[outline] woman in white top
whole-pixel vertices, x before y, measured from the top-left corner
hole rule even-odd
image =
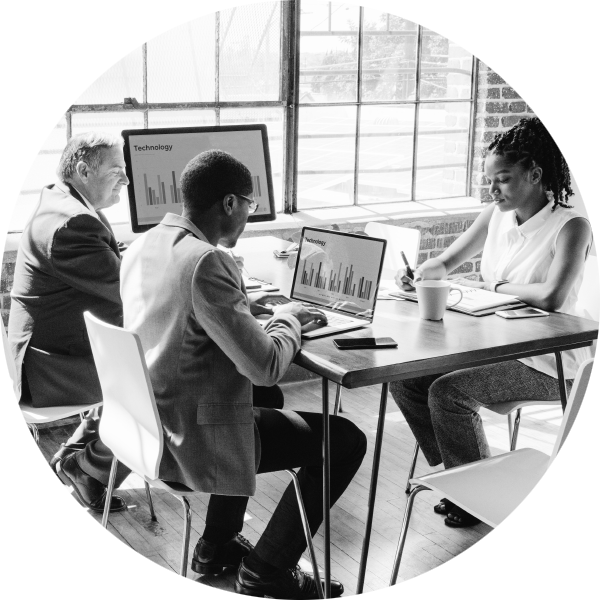
[[[574,314],[578,291],[582,281],[584,265],[592,240],[590,223],[567,204],[567,198],[572,195],[569,169],[559,149],[539,119],[527,118],[495,138],[488,148],[485,167],[493,203],[482,211],[470,228],[438,257],[427,260],[415,270],[414,279],[444,279],[464,262],[482,251],[481,272],[483,281],[459,280],[460,284],[517,296],[529,305],[545,310]],[[390,387],[394,399],[406,418],[429,464],[433,466],[442,463],[448,468],[489,457],[489,448],[478,412],[479,406],[519,399],[556,400],[560,398],[554,354],[517,360],[392,383]],[[443,498],[434,508],[435,512],[446,515],[445,524],[451,527],[463,527],[477,524],[479,520]],[[589,356],[590,349],[563,352],[564,373],[569,391],[579,363]],[[412,282],[401,268],[395,280],[402,289],[412,289]]]

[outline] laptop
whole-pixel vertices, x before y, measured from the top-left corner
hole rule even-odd
[[[311,339],[368,326],[372,323],[385,253],[386,240],[355,234],[309,227],[303,227],[290,296],[292,301],[297,301],[317,308],[327,315],[328,325],[313,323],[305,325],[302,329],[302,338]]]

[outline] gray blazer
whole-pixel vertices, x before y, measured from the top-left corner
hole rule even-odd
[[[120,255],[118,244],[106,219],[99,211],[96,217],[65,183],[57,183],[43,189],[39,203],[22,234],[17,255],[11,299],[8,335],[17,370],[17,388],[20,396],[22,389],[22,371],[24,367],[33,406],[47,406],[100,402],[102,396],[83,316],[84,311],[89,310],[100,319],[116,325],[122,324],[122,308],[119,291]]]
[[[159,474],[161,479],[183,483],[194,490],[225,495],[253,495],[255,491],[255,475],[260,459],[260,440],[254,423],[251,385],[272,386],[283,376],[300,346],[300,324],[293,316],[274,317],[263,331],[250,312],[246,293],[239,270],[230,255],[212,246],[192,222],[181,216],[167,214],[159,225],[133,242],[123,258],[121,291],[124,307],[124,326],[140,335],[164,431],[165,446]]]

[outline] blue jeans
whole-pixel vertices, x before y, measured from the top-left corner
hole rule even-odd
[[[490,457],[490,451],[478,411],[480,407],[501,402],[521,400],[560,400],[558,380],[524,365],[516,360],[413,379],[391,382],[390,388],[393,398],[405,417],[429,465],[435,466],[443,462],[446,469]],[[569,392],[573,382],[567,379],[566,386]]]

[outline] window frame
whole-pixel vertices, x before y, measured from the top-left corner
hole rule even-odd
[[[358,190],[360,163],[360,142],[361,110],[363,106],[396,105],[414,105],[414,115],[412,149],[411,196],[409,200],[397,201],[403,203],[416,201],[418,137],[419,112],[422,105],[429,104],[469,103],[470,107],[466,170],[465,194],[470,195],[473,154],[473,140],[477,97],[478,59],[472,55],[470,94],[469,98],[420,99],[420,90],[422,45],[424,27],[416,23],[417,31],[409,33],[417,36],[415,83],[415,98],[410,100],[366,101],[362,99],[364,32],[364,8],[360,5],[358,31],[331,31],[331,2],[329,6],[329,31],[300,32],[301,0],[282,0],[280,4],[281,31],[280,38],[280,83],[279,100],[261,101],[221,101],[219,97],[219,70],[221,11],[215,12],[215,101],[191,102],[148,102],[148,54],[146,42],[142,46],[142,98],[140,103],[136,98],[124,98],[123,103],[71,105],[65,114],[67,140],[72,136],[72,116],[78,113],[96,113],[137,111],[143,113],[143,127],[148,128],[149,111],[172,111],[202,109],[215,110],[216,125],[220,124],[221,109],[236,108],[281,108],[283,112],[283,131],[282,150],[283,154],[282,177],[283,212],[288,214],[298,212],[297,188],[298,180],[298,126],[300,109],[306,107],[356,107],[356,116],[354,142],[354,176],[353,206],[360,206]],[[299,99],[300,63],[300,39],[304,36],[351,34],[358,34],[357,63],[357,91],[355,101],[317,103],[301,103]]]

